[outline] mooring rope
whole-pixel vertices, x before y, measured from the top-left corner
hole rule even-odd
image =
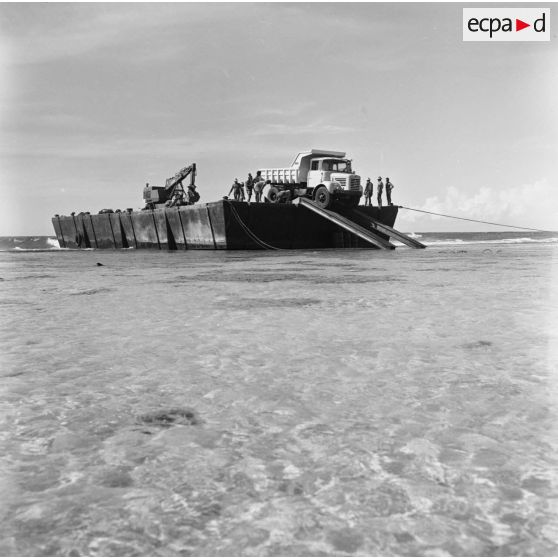
[[[241,226],[248,236],[257,244],[265,249],[278,251],[282,249],[273,246],[269,244],[257,237],[243,221],[237,212],[235,206],[229,201],[231,200],[226,200],[230,207],[233,215],[237,221]]]
[[[398,207],[409,210],[428,214],[450,218],[492,225],[510,228],[514,228],[539,232],[553,232],[549,231],[527,227],[518,226],[498,223],[460,217],[423,210],[408,207],[399,205]]]

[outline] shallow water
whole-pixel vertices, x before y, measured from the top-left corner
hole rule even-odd
[[[481,241],[461,247],[439,245],[420,251],[402,248],[390,253],[367,251],[196,252],[98,251],[5,252],[0,254],[1,392],[0,420],[0,555],[554,555],[558,553],[557,426],[558,246],[552,243],[506,245]]]

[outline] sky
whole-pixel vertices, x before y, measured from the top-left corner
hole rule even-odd
[[[242,180],[257,168],[289,166],[298,152],[314,148],[345,151],[364,180],[389,176],[394,185],[393,202],[402,206],[471,218],[550,230],[558,230],[558,41],[555,28],[550,42],[462,42],[462,8],[479,4],[439,3],[61,3],[2,3],[0,9],[0,235],[53,235],[51,217],[56,214],[143,206],[142,189],[146,182],[160,185],[182,167],[195,162],[198,168],[197,186],[204,203],[226,196],[235,177]],[[405,231],[462,231],[503,229],[434,217],[401,208],[395,228]],[[535,5],[557,11],[558,3]]]

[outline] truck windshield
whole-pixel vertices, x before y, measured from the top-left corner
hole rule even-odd
[[[322,164],[322,170],[328,171],[345,172],[351,172],[351,166],[350,161],[338,160],[324,160]]]

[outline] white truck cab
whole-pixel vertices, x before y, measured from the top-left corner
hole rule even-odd
[[[322,207],[328,207],[335,200],[352,205],[358,205],[363,192],[360,176],[353,172],[351,160],[346,158],[346,152],[330,151],[314,149],[297,154],[290,168],[274,169],[259,169],[262,178],[271,184],[265,197],[272,202],[281,200],[280,191],[290,190],[292,197],[303,196],[311,198]]]

